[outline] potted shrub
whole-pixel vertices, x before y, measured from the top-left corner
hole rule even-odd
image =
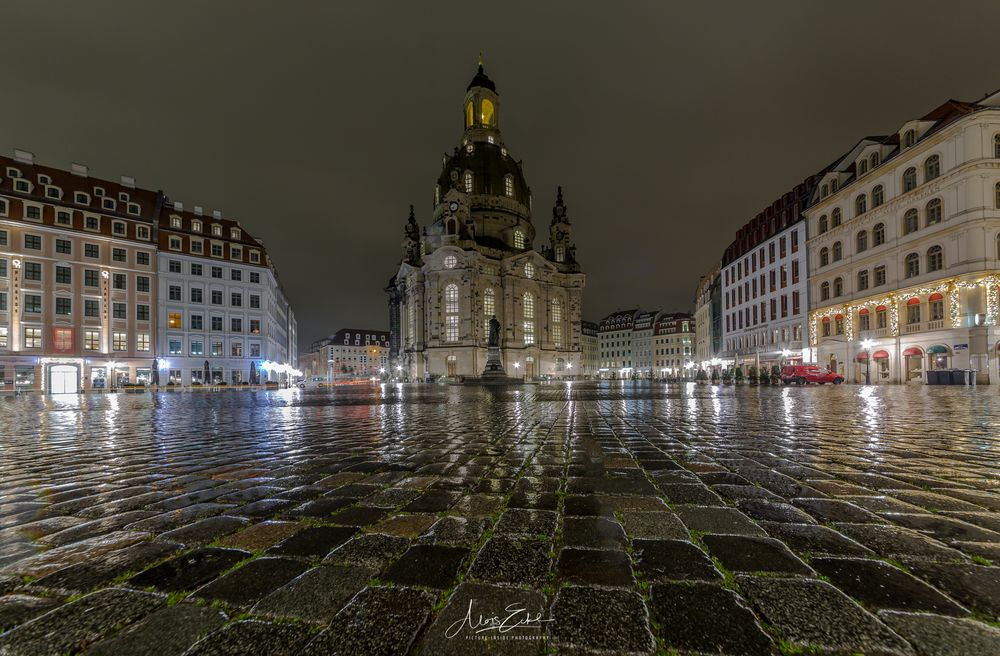
[[[720,384],[720,375],[718,371],[717,370],[713,370],[711,376],[711,381],[712,385],[716,385]]]
[[[708,381],[708,376],[704,369],[699,369],[696,375],[696,381],[700,384],[706,384]]]
[[[774,385],[779,385],[781,382],[781,368],[777,365],[773,365],[771,368],[771,383]]]
[[[758,381],[758,372],[757,367],[752,365],[748,369],[747,380],[750,385],[756,385]]]
[[[762,366],[758,372],[758,385],[770,385],[770,379],[769,370],[767,366]]]
[[[734,375],[734,382],[738,385],[742,385],[745,381],[745,376],[742,368],[743,367],[739,366],[735,368]]]
[[[721,375],[721,380],[723,384],[728,385],[732,383],[732,371],[729,369],[724,370]]]

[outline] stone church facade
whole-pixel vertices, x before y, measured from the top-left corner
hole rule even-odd
[[[439,377],[467,377],[480,375],[486,363],[490,318],[495,315],[501,324],[500,341],[501,356],[508,375],[532,378],[542,376],[569,377],[580,371],[582,360],[580,328],[585,277],[577,260],[568,211],[559,188],[549,225],[547,245],[535,246],[539,238],[532,220],[532,194],[522,175],[522,166],[508,150],[499,129],[500,103],[495,84],[485,73],[482,64],[469,85],[463,103],[464,132],[459,146],[443,157],[443,167],[434,189],[433,222],[420,228],[412,209],[404,232],[402,263],[388,285],[391,336],[391,356],[395,373],[414,381]]]

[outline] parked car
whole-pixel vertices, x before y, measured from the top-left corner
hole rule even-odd
[[[304,389],[317,389],[327,385],[327,380],[325,376],[313,376],[298,383],[298,387]]]
[[[814,383],[821,384],[830,383],[838,385],[844,382],[844,377],[835,372],[828,371],[816,365],[793,365],[783,367],[781,374],[781,380],[785,385],[794,384],[803,385],[807,383]]]

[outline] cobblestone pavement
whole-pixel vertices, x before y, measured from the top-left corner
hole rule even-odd
[[[0,399],[0,654],[346,654],[731,653],[1000,654],[1000,494],[1000,396],[995,388],[720,387],[613,384],[508,389],[408,386],[338,391],[90,396],[60,401],[35,397]]]

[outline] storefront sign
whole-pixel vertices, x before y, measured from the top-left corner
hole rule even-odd
[[[954,344],[952,348],[956,351],[968,350],[968,346],[967,342],[962,344]]]

